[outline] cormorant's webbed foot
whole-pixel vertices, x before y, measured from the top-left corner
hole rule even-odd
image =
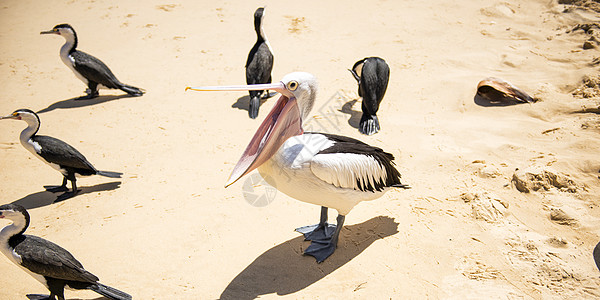
[[[85,90],[86,94],[87,95],[76,98],[74,99],[77,100],[84,100],[91,99],[95,98],[99,96],[99,92],[97,91],[93,91],[89,89]]]
[[[73,197],[77,195],[77,193],[81,191],[82,190],[74,190],[76,191],[72,191],[66,192],[58,196],[56,200],[53,202],[59,202]]]
[[[376,133],[380,130],[380,126],[376,115],[368,115],[363,113],[363,114],[360,121],[359,128],[359,132],[366,135],[372,135]]]
[[[259,96],[255,96],[250,99],[249,107],[248,111],[249,115],[250,118],[254,119],[258,116],[260,104],[260,98]]]
[[[47,190],[46,191],[54,193],[60,192],[64,192],[68,191],[67,184],[67,178],[65,177],[63,177],[63,181],[61,185],[59,186],[45,186],[43,187]]]
[[[45,186],[43,187],[47,190],[46,191],[54,193],[60,192],[64,192],[69,190],[68,189],[65,185],[60,185],[62,186]]]
[[[51,295],[33,294],[27,294],[26,297],[30,300],[55,300],[55,298],[50,296]]]

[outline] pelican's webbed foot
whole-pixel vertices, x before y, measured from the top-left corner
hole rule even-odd
[[[314,257],[318,263],[322,262],[327,258],[334,252],[337,247],[337,237],[336,239],[318,240],[313,240],[308,248],[304,251],[304,255],[309,255]]]
[[[336,229],[336,225],[325,222],[326,223],[321,223],[313,225],[309,225],[297,228],[295,230],[303,234],[306,240],[319,240],[330,239]]]
[[[337,220],[337,225],[335,226],[326,223],[327,217],[327,208],[322,206],[321,222],[317,225],[301,227],[296,230],[305,234],[305,240],[311,240],[311,244],[304,252],[305,255],[309,255],[314,256],[318,263],[321,263],[333,253],[337,247],[340,232],[346,216],[338,215]],[[310,230],[310,229],[316,226],[315,230]]]

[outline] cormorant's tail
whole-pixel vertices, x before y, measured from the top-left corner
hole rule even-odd
[[[123,84],[118,88],[132,96],[141,96],[143,95],[145,91],[139,88],[133,86],[125,85],[127,84]]]
[[[366,113],[363,113],[359,125],[359,132],[366,135],[372,135],[376,133],[380,130],[380,127],[378,119],[376,115],[370,115]]]
[[[89,287],[89,289],[110,299],[117,300],[131,300],[132,296],[124,292],[118,290],[114,288],[104,285],[100,283],[96,283],[96,284]]]
[[[99,175],[112,178],[121,178],[121,174],[122,175],[124,174],[119,172],[103,171],[97,171],[97,173],[95,174]]]
[[[260,94],[256,94],[250,99],[249,106],[249,111],[248,109],[249,117],[253,119],[254,119],[258,116],[260,104]]]

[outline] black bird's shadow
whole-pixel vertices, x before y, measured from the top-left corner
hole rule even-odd
[[[497,107],[510,106],[519,104],[523,104],[526,102],[520,102],[508,99],[508,98],[504,99],[501,101],[492,101],[480,96],[480,95],[476,94],[474,98],[474,101],[477,105],[485,107]]]
[[[337,249],[333,254],[322,263],[318,264],[312,256],[302,256],[302,249],[308,247],[309,242],[305,242],[302,236],[289,240],[270,249],[257,258],[230,282],[220,296],[220,300],[237,299],[254,299],[262,295],[274,293],[278,295],[288,295],[299,291],[313,284],[344,265],[362,252],[375,241],[398,233],[398,225],[393,218],[385,216],[379,216],[359,224],[343,227]]]
[[[63,109],[76,108],[90,106],[99,104],[119,99],[124,98],[135,97],[128,94],[123,94],[121,95],[111,95],[99,96],[95,98],[91,99],[79,99],[79,97],[71,98],[66,100],[62,100],[54,103],[47,107],[37,112],[37,114],[40,114],[55,110],[56,109]]]
[[[249,111],[249,107],[250,97],[248,94],[237,99],[235,103],[233,103],[231,107],[233,108],[237,108],[241,110],[244,110]],[[259,108],[270,98],[274,97],[277,93],[275,92],[269,92],[269,96],[264,96],[260,98],[260,103]]]
[[[358,101],[358,99],[354,99],[345,103],[339,111],[346,114],[350,115],[348,122],[349,125],[354,128],[357,129],[359,128],[360,120],[362,116],[363,112],[361,111],[357,111],[352,109],[353,105]]]
[[[31,194],[20,199],[14,201],[13,204],[17,204],[22,206],[28,209],[32,209],[49,205],[53,204],[60,193],[53,193],[45,191],[42,191]],[[107,191],[114,190],[120,187],[121,181],[112,182],[99,184],[93,186],[85,187],[77,187],[81,190],[74,198],[80,195],[90,193],[102,191]],[[69,198],[68,200],[73,198]]]

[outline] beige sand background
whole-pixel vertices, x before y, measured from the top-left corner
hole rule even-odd
[[[99,169],[125,172],[121,180],[99,177],[80,178],[81,195],[53,205],[54,195],[43,190],[42,185],[61,183],[61,176],[22,148],[17,137],[26,124],[18,121],[0,121],[0,203],[18,203],[28,208],[33,220],[28,232],[48,239],[68,249],[104,283],[126,291],[138,299],[246,299],[259,298],[316,299],[455,299],[476,298],[517,299],[600,298],[600,276],[591,256],[600,231],[600,125],[597,90],[592,82],[575,97],[572,93],[587,75],[597,79],[599,50],[583,50],[583,43],[599,32],[598,12],[559,4],[555,1],[295,1],[19,1],[0,1],[0,91],[0,114],[6,115],[22,107],[42,112],[40,133],[60,138],[79,149]],[[354,137],[393,153],[404,179],[413,189],[392,191],[377,200],[359,204],[347,217],[337,252],[322,264],[300,254],[308,245],[293,228],[318,222],[320,207],[299,202],[280,193],[265,207],[251,206],[243,196],[243,180],[226,189],[222,186],[258,125],[276,101],[274,97],[263,103],[257,121],[247,118],[247,95],[242,92],[214,93],[183,92],[186,85],[243,84],[245,59],[254,42],[253,11],[266,3],[265,29],[275,52],[274,81],[293,71],[308,71],[319,77],[320,93],[310,121],[311,129]],[[78,31],[79,49],[101,58],[123,82],[146,89],[148,94],[137,98],[124,97],[121,91],[101,91],[101,97],[90,101],[73,101],[86,88],[62,63],[57,53],[65,40],[57,36],[40,36],[38,32],[68,22]],[[391,67],[390,83],[379,113],[382,131],[371,137],[360,135],[356,128],[361,112],[355,81],[346,69],[367,55],[384,57]],[[489,75],[510,81],[541,100],[533,105],[483,106],[475,103],[476,84]],[[0,299],[24,299],[26,293],[46,293],[45,288],[6,259],[0,258]],[[98,299],[94,292],[66,291],[68,299]],[[573,30],[579,24],[590,24],[592,31]],[[530,189],[530,193],[519,192],[517,185]],[[266,189],[257,185],[256,196]]]

